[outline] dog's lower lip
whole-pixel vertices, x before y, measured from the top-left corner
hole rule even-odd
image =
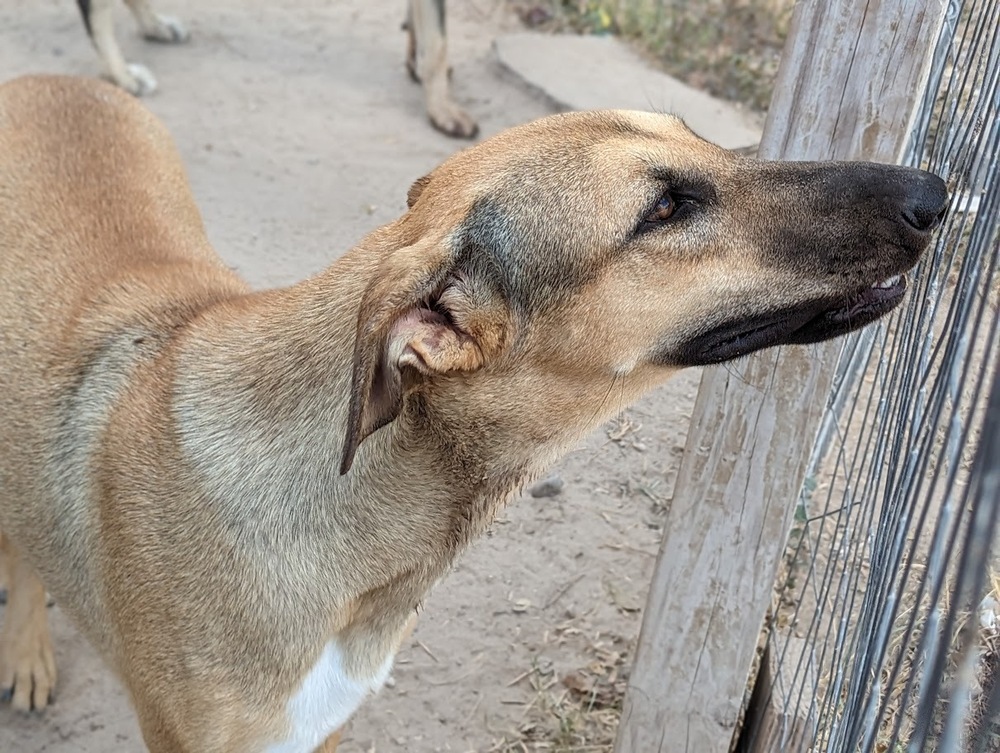
[[[760,317],[753,321],[744,321],[743,328],[736,322],[721,326],[699,337],[700,343],[687,359],[699,365],[718,363],[740,357],[764,348],[784,344],[802,344],[819,342],[847,333],[880,318],[899,303],[905,292],[905,275],[895,275],[838,299],[827,299],[786,311]]]
[[[874,285],[851,298],[849,303],[841,307],[824,312],[821,316],[826,317],[831,321],[849,323],[851,319],[863,315],[869,309],[885,307],[892,308],[902,297],[905,291],[906,276],[899,274]]]

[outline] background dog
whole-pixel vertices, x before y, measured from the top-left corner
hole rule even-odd
[[[423,84],[427,111],[433,125],[447,135],[470,139],[478,133],[477,123],[453,101],[450,90],[445,24],[445,0],[408,0],[406,28],[408,32],[406,65],[413,79]],[[116,39],[113,20],[114,0],[77,0],[86,29],[111,80],[134,95],[140,96],[153,92],[157,86],[156,78],[145,65],[126,62]],[[135,18],[144,37],[151,41],[175,44],[187,41],[189,34],[179,19],[157,13],[149,0],[124,0]]]
[[[254,293],[211,250],[175,150],[161,124],[135,100],[101,82],[43,76],[0,86],[0,359],[0,523],[12,582],[0,646],[0,679],[19,708],[44,708],[56,681],[43,594],[45,585],[121,677],[134,703],[147,745],[154,752],[334,750],[337,730],[383,681],[420,601],[463,549],[490,524],[510,494],[610,415],[686,366],[723,362],[775,344],[826,340],[865,325],[895,307],[947,201],[943,181],[922,171],[861,163],[792,163],[751,161],[704,142],[670,116],[628,112],[568,113],[514,128],[452,157],[409,190],[407,213],[366,237],[324,272],[289,288]]]

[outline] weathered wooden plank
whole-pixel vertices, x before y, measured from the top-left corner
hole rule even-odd
[[[838,343],[769,351],[729,367],[705,369],[656,567],[615,749],[617,753],[727,753],[732,739],[746,687],[748,673],[809,454],[830,385]],[[898,159],[925,81],[931,52],[943,13],[944,0],[805,0],[797,6],[760,151],[760,157],[794,159],[870,159],[889,162]]]

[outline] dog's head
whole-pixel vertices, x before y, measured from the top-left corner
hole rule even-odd
[[[547,432],[579,435],[680,367],[724,362],[776,344],[819,342],[864,326],[891,310],[903,298],[906,271],[916,263],[945,207],[946,189],[939,177],[912,169],[863,163],[763,162],[742,158],[696,137],[675,117],[635,112],[593,112],[553,116],[506,132],[454,156],[410,189],[408,213],[392,227],[407,242],[385,254],[360,306],[348,433],[341,472],[346,472],[362,439],[397,416],[411,394],[423,413],[446,401],[449,413],[480,429],[503,424],[502,410],[515,415],[525,445],[547,442]]]

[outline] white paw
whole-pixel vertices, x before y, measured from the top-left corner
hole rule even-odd
[[[148,68],[140,64],[132,63],[126,65],[127,73],[129,74],[129,78],[123,81],[116,81],[120,86],[136,96],[143,96],[153,93],[157,88],[157,80]]]
[[[476,136],[478,132],[478,125],[471,117],[456,105],[450,102],[444,102],[427,111],[433,125],[439,130],[449,136],[470,139]]]
[[[175,17],[156,15],[157,24],[143,30],[144,37],[149,40],[167,43],[182,43],[188,41],[190,37],[189,33],[181,21]]]

